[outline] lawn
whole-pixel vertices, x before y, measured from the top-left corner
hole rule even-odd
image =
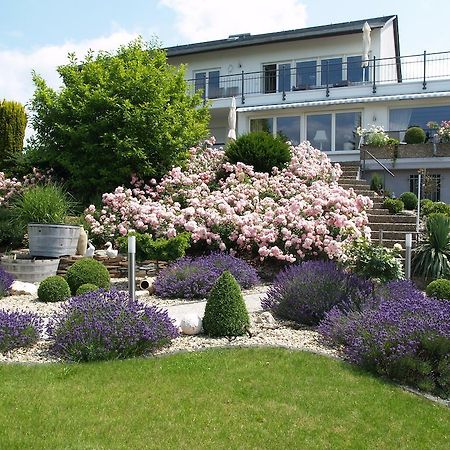
[[[450,409],[403,391],[398,387],[371,376],[342,362],[315,354],[277,349],[231,349],[179,354],[167,357],[72,365],[0,365],[0,449],[167,449],[178,448],[201,449],[340,449],[446,449],[450,448]]]

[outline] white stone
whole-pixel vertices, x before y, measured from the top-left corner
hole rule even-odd
[[[182,318],[180,322],[180,327],[183,334],[192,335],[196,335],[202,333],[202,318],[195,314],[188,314]]]
[[[259,323],[269,325],[274,325],[276,322],[272,314],[268,311],[264,311],[257,317],[256,322],[257,323]]]
[[[37,292],[38,288],[35,284],[27,282],[20,281],[18,280],[14,280],[10,292],[11,295],[37,295]]]

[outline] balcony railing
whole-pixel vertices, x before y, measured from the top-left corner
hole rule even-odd
[[[385,58],[373,58],[369,60],[367,68],[362,68],[360,63],[343,61],[337,63],[336,59],[324,60],[315,64],[313,71],[296,67],[292,67],[288,64],[266,64],[264,71],[250,72],[218,76],[214,71],[214,76],[208,77],[208,71],[200,78],[187,80],[192,91],[201,91],[205,100],[209,99],[226,98],[234,96],[240,98],[243,105],[247,95],[262,94],[279,94],[284,102],[288,92],[297,91],[322,90],[327,98],[331,89],[362,85],[371,86],[372,92],[376,93],[378,85],[405,82],[421,82],[423,91],[427,89],[427,84],[430,80],[445,79],[450,79],[450,52],[429,53],[423,52],[422,54]]]

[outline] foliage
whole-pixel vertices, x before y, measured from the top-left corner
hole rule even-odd
[[[98,290],[99,288],[98,286],[92,283],[85,283],[78,287],[78,288],[76,291],[75,295],[79,296],[80,295],[86,294],[86,293]]]
[[[404,208],[407,210],[414,210],[417,208],[418,200],[417,195],[412,192],[405,192],[401,194],[400,199],[404,204]]]
[[[0,353],[4,353],[17,348],[29,347],[36,343],[42,331],[43,325],[42,319],[38,316],[32,313],[15,311],[6,311],[0,309]]]
[[[384,208],[388,209],[391,214],[396,214],[402,212],[404,208],[404,204],[402,200],[398,199],[386,198],[383,203],[383,208]]]
[[[450,339],[450,303],[428,298],[408,282],[392,282],[385,287],[392,292],[385,298],[381,297],[376,301],[368,301],[359,312],[344,312],[334,307],[327,315],[318,328],[327,343],[340,347],[349,360],[369,370],[424,390],[433,392],[445,397],[450,397],[449,369]],[[402,292],[409,290],[409,296],[396,296],[398,286]]]
[[[0,207],[0,245],[10,249],[13,249],[21,247],[23,243],[25,232],[23,228],[18,224],[14,220],[14,215],[13,211],[9,208]]]
[[[50,224],[57,224],[64,223],[66,218],[72,210],[74,203],[68,193],[60,186],[56,184],[49,184],[45,185],[36,185],[25,190],[16,198],[13,209],[16,223],[20,224],[24,229],[29,223]]]
[[[434,213],[441,213],[446,215],[450,217],[450,205],[447,204],[443,202],[434,202],[428,199],[425,199],[421,200],[421,215],[425,216],[426,217]]]
[[[255,269],[246,262],[228,254],[222,253],[214,253],[209,255],[200,257],[192,258],[188,257],[182,258],[161,271],[158,275],[154,283],[155,291],[158,296],[165,298],[203,298],[207,297],[216,281],[224,271],[230,272],[242,288],[249,288],[257,284],[259,280]]]
[[[382,126],[371,125],[368,129],[364,129],[360,127],[357,128],[357,135],[364,137],[364,144],[370,146],[377,147],[381,147],[389,145],[396,145],[400,142],[395,139],[389,137]]]
[[[242,135],[235,141],[231,141],[226,147],[225,155],[230,162],[234,164],[240,162],[254,167],[254,171],[272,173],[273,166],[279,169],[284,168],[291,159],[290,149],[284,138],[277,135],[275,138],[272,134],[262,131],[257,131]]]
[[[272,310],[280,318],[291,320],[301,324],[310,325],[317,325],[328,311],[335,306],[342,308],[357,308],[363,300],[372,296],[373,286],[371,282],[364,280],[341,269],[332,261],[308,261],[297,265],[288,266],[275,277],[274,283],[261,303],[263,308]]]
[[[134,173],[141,177],[161,177],[173,166],[184,164],[190,147],[206,136],[209,117],[207,107],[202,104],[201,92],[189,95],[183,67],[178,68],[168,64],[165,52],[153,44],[138,39],[112,53],[100,52],[96,55],[89,51],[84,61],[79,61],[72,53],[67,64],[58,68],[63,84],[59,92],[50,88],[40,76],[34,74],[33,78],[36,88],[31,105],[33,114],[32,123],[36,134],[32,142],[32,159],[39,165],[53,167],[57,175],[66,179],[69,191],[84,203],[100,194],[128,181],[130,174]]]
[[[167,312],[152,306],[150,307],[135,300],[130,299],[127,293],[118,291],[106,291],[101,289],[96,291],[72,298],[66,303],[62,305],[61,312],[53,318],[48,327],[48,331],[52,344],[51,352],[59,357],[73,361],[91,361],[133,357],[150,352],[167,344],[178,335],[177,330],[168,316]]]
[[[161,238],[153,239],[151,235],[147,233],[140,233],[132,232],[127,235],[130,236],[136,236],[136,259],[139,261],[151,260],[164,261],[173,261],[184,256],[187,250],[190,246],[190,233],[184,232],[170,238]],[[128,237],[124,236],[119,238],[118,239],[121,253],[127,253]]]
[[[14,280],[14,277],[2,267],[0,265],[0,298],[4,297],[4,296],[8,295],[9,291],[10,290]]]
[[[426,139],[426,135],[424,131],[421,127],[409,127],[405,133],[404,140],[407,144],[419,144],[424,143]]]
[[[15,155],[22,153],[26,127],[27,119],[24,106],[18,102],[2,100],[4,101],[0,101],[0,164],[2,169],[10,165]]]
[[[436,279],[428,284],[426,290],[426,294],[430,297],[434,297],[443,300],[450,300],[450,279]]]
[[[383,179],[380,174],[376,173],[375,172],[372,176],[371,180],[370,189],[380,194],[383,190],[384,188]]]
[[[404,277],[402,265],[399,259],[399,255],[396,249],[390,249],[372,243],[366,239],[359,239],[354,241],[348,250],[345,264],[351,271],[359,276],[369,279],[377,279],[384,283],[388,281],[400,279]]]
[[[276,169],[273,174],[255,172],[252,167],[239,163],[233,165],[224,161],[224,153],[209,146],[191,149],[191,158],[185,170],[176,167],[168,173],[159,184],[144,185],[135,180],[134,189],[117,188],[114,193],[104,194],[102,209],[91,205],[86,211],[86,220],[91,225],[90,236],[126,235],[129,229],[151,233],[154,238],[162,237],[169,238],[186,231],[191,232],[193,245],[202,245],[210,250],[232,250],[247,257],[258,257],[262,260],[269,258],[291,262],[308,257],[341,258],[346,242],[369,232],[366,210],[373,204],[368,197],[358,195],[352,190],[346,190],[331,181],[338,179],[342,171],[338,165],[333,166],[326,155],[305,142],[296,147],[291,147],[292,158],[287,168],[280,170]]]
[[[71,293],[70,288],[66,280],[62,277],[58,275],[48,277],[41,282],[38,288],[37,294],[40,301],[47,302],[56,302],[65,300],[70,297]]]
[[[215,283],[209,295],[205,309],[205,314],[203,320],[203,327],[206,334],[213,337],[232,336],[239,336],[245,334],[250,325],[250,321],[247,309],[238,283],[231,273],[226,270],[221,275]]]
[[[441,143],[450,143],[450,121],[442,121],[440,125],[435,122],[431,122],[427,123],[427,126],[432,129],[436,129]]]
[[[108,271],[102,263],[92,258],[84,258],[75,262],[67,271],[66,278],[71,290],[72,294],[75,294],[77,290],[81,285],[89,283],[94,284],[100,288],[108,289],[110,286],[110,276]]]
[[[429,279],[445,278],[450,276],[450,217],[439,213],[433,213],[428,218],[426,224],[426,240],[416,248],[411,262],[413,274]]]

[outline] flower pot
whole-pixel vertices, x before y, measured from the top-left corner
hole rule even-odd
[[[7,272],[11,273],[16,280],[33,283],[41,281],[49,276],[56,275],[59,263],[59,258],[49,259],[35,259],[27,255],[19,255],[15,256],[3,256],[1,259],[0,264]]]
[[[28,224],[29,247],[30,255],[42,257],[55,257],[76,255],[77,245],[80,234],[80,226],[67,225],[61,224]]]

